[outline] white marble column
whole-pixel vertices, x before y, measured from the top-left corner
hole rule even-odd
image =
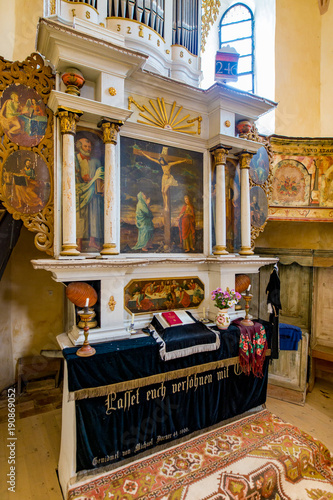
[[[226,199],[225,194],[226,190],[225,179],[225,167],[228,149],[221,147],[219,147],[211,151],[215,160],[216,178],[216,185],[215,190],[216,194],[215,209],[216,218],[215,223],[215,233],[216,243],[212,254],[219,255],[224,255],[228,254],[226,247]]]
[[[116,153],[117,135],[123,122],[114,120],[102,119],[99,125],[103,131],[103,140],[105,144],[104,186],[104,241],[103,248],[100,253],[103,255],[113,255],[120,254],[116,244],[117,236],[117,214],[116,191],[116,181],[117,159]]]
[[[77,250],[76,237],[76,209],[75,164],[74,136],[76,132],[76,125],[83,112],[59,107],[57,114],[60,121],[60,128],[62,136],[62,250],[59,255],[70,256],[75,256],[81,253]]]
[[[239,252],[240,255],[251,255],[254,253],[251,246],[251,217],[250,194],[249,172],[250,164],[253,154],[245,152],[245,153],[240,154],[240,176],[241,198],[241,249]]]

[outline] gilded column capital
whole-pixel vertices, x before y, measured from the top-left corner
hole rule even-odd
[[[220,147],[215,147],[215,148],[211,150],[211,152],[213,156],[215,161],[215,165],[225,165],[226,163],[228,153],[230,148],[222,147],[224,146],[218,146]]]
[[[117,136],[121,126],[123,125],[123,122],[121,121],[102,118],[103,119],[99,122],[98,127],[102,129],[103,133],[103,141],[105,144],[110,143],[116,145],[117,143]]]
[[[80,118],[83,113],[82,111],[69,109],[65,108],[58,108],[57,116],[59,117],[60,123],[61,134],[70,134],[75,135],[76,131],[76,125]]]
[[[251,160],[252,160],[253,154],[248,152],[244,152],[239,155],[240,163],[240,169],[249,169]]]

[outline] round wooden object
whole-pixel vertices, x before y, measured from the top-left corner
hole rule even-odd
[[[85,307],[87,297],[89,300],[89,306],[94,306],[97,301],[98,296],[94,288],[90,285],[84,282],[71,282],[66,289],[66,295],[69,300],[77,306],[81,308]]]
[[[241,293],[248,289],[249,286],[251,282],[249,276],[245,274],[237,274],[235,278],[235,290],[236,292]]]

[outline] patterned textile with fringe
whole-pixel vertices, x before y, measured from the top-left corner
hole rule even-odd
[[[240,337],[239,350],[240,365],[243,372],[248,376],[251,372],[257,377],[263,377],[263,367],[268,346],[266,336],[265,328],[260,323],[254,322],[253,326],[243,326],[240,318],[231,322],[239,328],[241,333]]]
[[[108,473],[96,476],[92,480],[83,482],[69,490],[67,500],[100,500],[110,498],[114,500],[156,499],[161,500],[216,500],[220,499],[293,500],[333,500],[333,457],[322,443],[299,429],[283,421],[268,411],[264,410],[228,425],[223,426],[165,450]]]

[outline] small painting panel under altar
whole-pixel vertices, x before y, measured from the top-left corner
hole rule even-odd
[[[124,290],[125,304],[125,308],[128,312],[136,314],[141,313],[189,308],[195,308],[199,306],[204,299],[204,285],[198,277],[173,278],[134,280],[130,281]]]
[[[203,253],[203,154],[182,149],[125,137],[121,137],[121,229],[120,233],[122,253],[143,252]]]

